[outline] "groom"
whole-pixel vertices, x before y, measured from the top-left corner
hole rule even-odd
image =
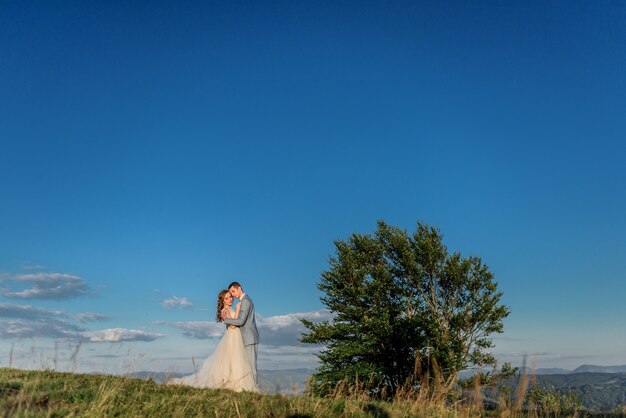
[[[232,325],[240,327],[243,343],[245,347],[254,376],[255,383],[258,385],[257,370],[257,357],[259,338],[255,318],[255,310],[253,302],[249,296],[243,292],[241,285],[237,282],[233,282],[229,285],[228,290],[233,297],[240,300],[241,306],[239,313],[238,318],[223,318],[225,325]]]

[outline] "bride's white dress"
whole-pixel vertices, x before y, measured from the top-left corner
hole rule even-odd
[[[172,379],[169,383],[187,385],[202,388],[224,388],[233,390],[239,392],[243,390],[248,391],[259,391],[255,383],[252,368],[247,357],[239,327],[228,327],[225,333],[216,347],[214,352],[205,360],[201,366],[194,374],[178,378]],[[231,317],[235,313],[231,307]]]

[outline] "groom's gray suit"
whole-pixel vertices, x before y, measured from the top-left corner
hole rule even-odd
[[[244,293],[240,300],[241,306],[239,313],[238,318],[227,318],[223,320],[226,325],[234,325],[240,327],[243,343],[248,354],[250,363],[254,374],[254,380],[258,385],[257,370],[257,357],[259,338],[257,327],[256,327],[254,303],[248,295]]]

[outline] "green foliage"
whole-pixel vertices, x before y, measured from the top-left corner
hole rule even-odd
[[[365,382],[372,393],[385,397],[392,396],[401,387],[408,385],[419,386],[434,380],[448,388],[453,384],[459,371],[471,367],[495,366],[495,358],[485,350],[493,346],[489,336],[503,331],[502,321],[510,313],[506,307],[499,304],[502,293],[498,291],[493,275],[477,256],[464,258],[458,253],[449,254],[438,229],[421,223],[413,234],[379,221],[375,235],[352,234],[347,241],[335,241],[336,255],[330,258],[330,268],[323,272],[318,287],[323,293],[321,300],[335,316],[331,322],[315,323],[303,321],[309,332],[302,335],[302,342],[327,346],[320,355],[321,365],[312,378],[312,389],[318,394],[326,394],[340,382]]]
[[[620,408],[624,408],[626,397],[626,382],[623,381],[612,383],[590,384],[570,389],[576,392],[584,406],[592,410],[603,411],[616,410]]]
[[[529,391],[538,388],[544,391],[556,390],[562,394],[574,394],[586,410],[607,413],[622,407],[626,398],[626,373],[594,373],[587,372],[583,373],[539,375],[526,376],[529,380]],[[502,386],[498,387],[500,393],[504,390],[518,392],[519,377],[509,379],[503,379]],[[499,395],[486,388],[487,396],[493,398]]]
[[[583,406],[577,393],[573,392],[562,393],[555,388],[548,389],[540,387],[534,387],[527,393],[526,398],[530,410],[534,409],[542,414],[552,414],[557,415],[570,414],[574,414],[578,411],[583,410]]]

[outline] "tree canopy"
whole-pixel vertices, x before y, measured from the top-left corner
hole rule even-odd
[[[493,275],[478,256],[463,257],[458,253],[449,253],[443,242],[443,236],[437,228],[419,222],[413,235],[380,221],[374,234],[354,234],[347,239],[335,241],[336,254],[329,259],[330,268],[322,273],[318,287],[323,293],[321,301],[334,315],[333,320],[320,323],[302,320],[308,331],[301,336],[302,342],[326,346],[319,355],[320,366],[312,378],[312,389],[322,395],[340,382],[365,382],[372,393],[390,397],[403,385],[421,386],[437,378],[444,386],[453,384],[459,371],[472,367],[496,366],[496,359],[487,350],[493,345],[489,335],[503,332],[503,320],[509,313],[508,308],[499,303],[502,293],[498,289]]]

